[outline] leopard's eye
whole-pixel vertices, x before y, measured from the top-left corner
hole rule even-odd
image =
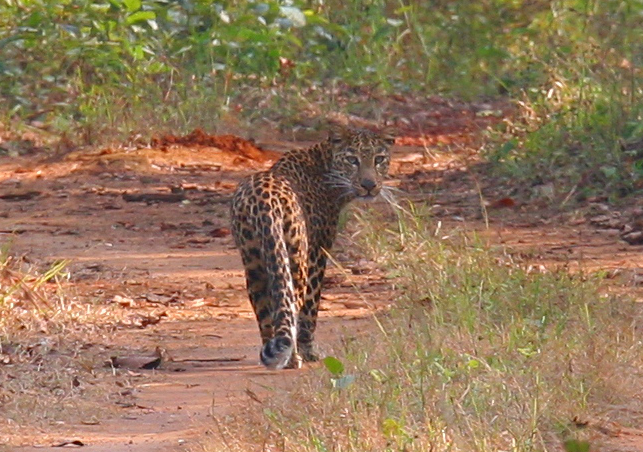
[[[358,164],[360,163],[358,158],[354,156],[347,156],[346,159],[347,162],[352,165],[356,166],[360,165]]]
[[[386,157],[382,155],[379,155],[375,157],[374,160],[375,165],[379,165],[383,164],[386,160]]]

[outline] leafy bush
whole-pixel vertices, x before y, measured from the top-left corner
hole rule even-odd
[[[639,25],[643,3],[614,0],[562,0],[544,3],[524,0],[432,1],[367,0],[356,2],[305,0],[282,1],[136,0],[65,0],[0,0],[0,99],[0,116],[30,122],[37,120],[56,131],[82,137],[88,142],[101,141],[113,131],[119,136],[166,126],[178,129],[212,125],[227,112],[252,121],[269,111],[276,121],[299,116],[306,102],[335,108],[337,87],[367,86],[372,90],[421,96],[438,93],[466,98],[505,95],[515,100],[521,115],[509,122],[501,138],[491,145],[487,155],[514,175],[537,184],[549,172],[565,193],[573,187],[587,196],[599,186],[613,193],[627,193],[642,187],[641,106],[643,31]]]
[[[229,93],[231,85],[241,83],[265,83],[278,74],[281,58],[286,58],[302,46],[297,29],[304,25],[307,16],[298,8],[281,6],[277,3],[236,2],[226,7],[221,4],[203,1],[191,2],[120,0],[100,2],[80,1],[52,2],[45,0],[36,0],[23,3],[8,1],[0,15],[0,45],[6,56],[0,68],[5,80],[0,86],[0,93],[5,100],[5,114],[31,118],[53,110],[63,116],[68,127],[102,112],[107,118],[145,103],[161,106],[165,103],[180,104],[191,97],[208,95],[216,102],[221,102]]]
[[[539,184],[554,182],[557,195],[568,196],[576,192],[581,199],[594,195],[608,194],[623,195],[643,187],[643,173],[641,165],[643,128],[641,124],[643,78],[640,72],[643,30],[637,25],[643,11],[643,4],[635,2],[603,1],[564,1],[552,4],[551,10],[533,23],[543,34],[535,41],[528,42],[523,52],[531,57],[536,72],[540,74],[538,83],[521,87],[522,94],[518,101],[521,117],[507,127],[504,140],[489,153],[492,160],[503,162],[510,175]]]

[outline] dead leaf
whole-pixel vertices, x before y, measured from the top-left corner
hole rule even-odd
[[[145,300],[151,303],[168,305],[173,302],[177,302],[179,297],[178,298],[178,294],[175,293],[171,295],[159,294],[152,293],[148,293],[143,296]]]
[[[119,295],[115,295],[113,299],[112,298],[112,303],[115,303],[122,307],[134,308],[135,307],[140,307],[140,306],[134,299],[127,297],[126,297]]]
[[[81,419],[81,424],[86,425],[100,425],[100,421],[94,418],[90,418],[92,419],[82,420]]]
[[[417,301],[420,304],[429,307],[433,305],[434,304],[433,299],[429,296],[427,296]]]
[[[187,243],[194,244],[206,244],[211,242],[211,240],[209,237],[199,236],[194,236],[196,237],[192,237],[187,240]]]
[[[52,444],[51,448],[52,447],[82,447],[86,445],[85,443],[84,443],[80,440],[67,440],[58,443]]]
[[[584,428],[588,426],[589,425],[589,421],[582,419],[577,416],[574,416],[572,420],[576,428]]]
[[[162,202],[175,203],[181,202],[186,199],[184,193],[123,193],[122,197],[125,201],[130,202],[144,202],[150,204]]]
[[[373,306],[368,303],[362,300],[350,300],[342,302],[343,306],[348,309],[357,309],[370,308]]]
[[[115,368],[136,369],[157,369],[162,363],[162,351],[158,346],[153,355],[131,355],[119,357],[113,355],[107,363],[107,365]]]
[[[154,325],[160,322],[163,317],[167,317],[167,311],[162,311],[157,313],[152,313],[148,315],[144,316],[140,316],[138,319],[140,328],[144,328],[150,325]]]
[[[516,207],[517,204],[515,200],[509,197],[505,197],[494,201],[494,202],[490,203],[488,207],[493,208],[511,208]]]
[[[280,56],[279,58],[279,62],[280,70],[282,73],[284,72],[288,73],[289,69],[294,68],[296,65],[293,61],[287,58]]]
[[[27,191],[25,192],[20,192],[8,193],[0,195],[0,199],[7,201],[18,201],[29,200],[36,197],[42,193],[39,191]]]
[[[144,328],[150,325],[154,325],[160,322],[162,318],[168,315],[166,311],[161,311],[159,312],[154,312],[147,315],[140,315],[132,316],[128,321],[122,322],[118,322],[118,326],[129,328]]]
[[[178,229],[178,225],[174,224],[175,223],[161,222],[160,225],[160,229],[161,231],[172,230],[176,230]]]
[[[424,154],[420,153],[411,153],[413,154],[408,154],[398,159],[397,160],[398,163],[404,163],[411,164],[415,163],[422,162],[425,158]]]
[[[212,237],[219,238],[230,236],[231,232],[229,228],[221,227],[220,228],[216,228],[211,231],[210,234]]]
[[[185,302],[186,307],[195,308],[203,307],[205,306],[216,307],[220,306],[220,305],[216,299],[212,298],[199,298],[197,299],[189,300]]]
[[[371,273],[376,269],[375,263],[364,259],[360,259],[355,265],[350,268],[352,274],[357,275],[363,275]]]

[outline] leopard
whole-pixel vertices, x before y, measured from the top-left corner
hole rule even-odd
[[[394,134],[389,127],[378,131],[352,127],[335,127],[330,130],[326,139],[307,148],[288,151],[267,170],[254,173],[240,182],[233,195],[231,205],[232,233],[244,266],[247,292],[258,324],[261,340],[260,362],[268,369],[301,368],[303,362],[313,362],[319,359],[313,348],[323,281],[330,250],[337,236],[340,213],[352,201],[358,199],[371,200],[381,194],[385,199],[390,193],[384,183],[389,171]]]

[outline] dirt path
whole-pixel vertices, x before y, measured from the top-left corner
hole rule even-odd
[[[105,152],[77,161],[73,155],[64,162],[31,164],[27,161],[13,161],[2,168],[2,192],[5,196],[0,224],[3,237],[11,238],[11,252],[27,258],[45,270],[54,260],[67,259],[71,280],[66,289],[85,302],[95,301],[121,310],[116,332],[103,347],[103,354],[140,357],[162,347],[167,362],[155,371],[131,371],[136,392],[134,404],[94,425],[56,425],[43,427],[36,433],[12,433],[10,424],[0,434],[0,444],[7,443],[10,450],[30,451],[72,440],[81,441],[87,451],[170,451],[204,436],[214,425],[211,419],[226,416],[235,406],[247,403],[251,394],[261,394],[265,387],[284,387],[298,372],[268,372],[257,365],[259,341],[254,318],[246,297],[242,266],[228,229],[228,198],[239,177],[269,163],[246,158],[229,158],[212,148],[175,147],[170,151],[144,149],[127,153]],[[334,268],[329,275],[330,287],[326,294],[318,341],[327,348],[347,328],[354,335],[367,325],[370,314],[390,301],[390,290],[382,287],[382,278],[374,274],[347,275]],[[368,304],[354,298],[355,289],[371,296]],[[158,323],[139,328],[146,318]],[[223,161],[227,171],[217,170]]]
[[[17,429],[9,424],[0,424],[0,450],[30,452],[69,440],[80,440],[87,452],[111,451],[166,452],[184,449],[206,435],[234,409],[265,393],[265,388],[286,388],[298,371],[268,372],[257,365],[258,334],[245,293],[241,264],[228,229],[228,198],[241,176],[267,165],[275,154],[245,154],[237,148],[226,154],[208,144],[157,142],[158,148],[105,151],[92,155],[74,154],[59,162],[34,162],[12,159],[0,164],[0,239],[12,238],[11,253],[24,255],[44,269],[55,260],[68,258],[71,280],[68,287],[79,300],[109,306],[120,316],[108,343],[101,346],[100,356],[150,354],[159,346],[164,352],[160,370],[122,370],[133,382],[132,402],[117,409],[97,406],[100,422],[45,425],[35,429]],[[504,195],[495,188],[483,191],[489,202],[485,210],[474,180],[463,171],[468,155],[444,154],[427,157],[420,146],[395,148],[394,183],[410,193],[415,201],[429,204],[446,232],[455,227],[479,231],[493,243],[502,243],[520,252],[537,265],[556,265],[593,270],[598,268],[612,272],[619,282],[608,290],[626,290],[643,301],[643,247],[625,244],[611,231],[597,229],[581,218],[571,219],[510,202],[497,202]],[[339,337],[369,328],[372,311],[386,307],[394,297],[386,280],[375,271],[359,271],[369,263],[356,261],[340,242],[337,252],[349,271],[331,268],[318,337],[323,350],[329,352]],[[634,439],[628,450],[643,450],[637,431],[622,441]]]

